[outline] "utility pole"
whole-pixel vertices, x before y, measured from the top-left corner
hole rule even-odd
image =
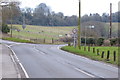
[[[12,16],[13,16],[12,11],[12,5],[10,6],[11,16],[11,39],[12,37],[12,21],[13,23]]]
[[[86,25],[85,27],[85,48],[86,46]]]
[[[109,33],[109,37],[111,40],[112,32],[112,3],[110,3],[110,24]]]
[[[80,50],[81,48],[81,44],[80,41],[81,43],[80,34],[80,23],[81,13],[80,8],[81,10],[81,4],[80,0],[79,1],[79,13],[78,26],[78,46]]]
[[[0,29],[2,30],[3,18],[3,6],[1,6],[1,14],[0,12],[1,16],[1,28]]]

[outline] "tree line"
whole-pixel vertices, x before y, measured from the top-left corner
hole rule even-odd
[[[17,16],[14,16],[13,21],[14,24],[23,24],[23,22],[24,20],[26,24],[30,25],[34,25],[49,26],[77,26],[78,24],[78,17],[75,15],[69,16],[65,16],[64,13],[60,12],[56,13],[49,8],[51,7],[49,7],[44,3],[39,4],[36,8],[33,9],[31,8],[26,8],[22,9],[18,8],[19,10],[17,11],[20,11],[19,16],[15,15]],[[87,14],[81,17],[81,22],[95,21],[104,22],[109,22],[109,17],[111,16],[107,13],[103,13],[102,16],[100,14],[97,13],[88,15]],[[120,12],[114,12],[116,13],[112,13],[112,22],[120,22]],[[10,23],[10,20],[8,20],[7,23]],[[26,18],[23,18],[24,17]]]

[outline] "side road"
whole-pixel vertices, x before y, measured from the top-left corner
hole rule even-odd
[[[7,46],[0,44],[0,60],[1,58],[0,63],[0,78],[19,78],[19,76],[18,73],[19,75],[16,64],[14,62],[14,58],[12,56],[12,52],[11,51]]]

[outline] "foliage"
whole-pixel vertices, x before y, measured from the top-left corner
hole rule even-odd
[[[102,37],[106,37],[107,35],[107,29],[105,29],[107,25],[108,27],[108,24],[102,22],[94,21],[90,21],[86,22],[80,24],[83,25],[81,27],[81,31],[82,29],[81,33],[83,37],[84,36],[86,35],[86,37],[95,37],[93,38]],[[90,27],[93,26],[94,26],[94,28]]]
[[[6,33],[10,32],[10,29],[7,24],[2,24],[2,32],[8,34]]]
[[[93,38],[86,38],[86,44],[95,44],[95,39]],[[81,43],[85,43],[85,38],[81,38]]]
[[[86,41],[87,44],[95,44],[95,39],[91,38],[87,38]]]
[[[66,16],[61,12],[56,13],[50,9],[51,8],[44,3],[42,3],[40,4],[35,8],[34,9],[30,8],[27,8],[21,9],[21,13],[20,16],[15,17],[13,23],[16,24],[22,24],[23,20],[23,15],[25,15],[25,23],[29,25],[34,25],[49,26],[77,26],[78,24],[78,17],[76,15]],[[95,21],[102,22],[109,22],[109,14],[105,13],[104,12],[102,16],[101,17],[98,13],[94,13],[96,14],[85,15],[81,17],[81,22]],[[114,16],[112,16],[113,22],[118,22],[118,18],[117,17],[119,16],[117,16],[119,12],[113,13]]]
[[[2,12],[1,10],[2,14],[2,23],[6,24],[4,23],[10,23],[10,19],[18,16],[20,13],[21,12],[19,6],[20,2],[16,1],[12,1],[8,3],[8,6],[6,6],[2,7]]]
[[[69,37],[65,37],[58,39],[63,42],[73,42],[73,38]]]
[[[85,38],[81,38],[81,43],[85,43]]]
[[[104,43],[104,38],[101,38],[97,39],[97,45],[100,46]]]
[[[117,39],[110,39],[110,42],[111,46],[118,44],[117,43]]]
[[[87,15],[87,14],[83,16],[82,15],[81,21],[83,22],[92,21],[96,21],[105,22],[109,22],[109,14],[107,13],[103,13],[101,17],[100,14],[96,13],[93,14],[91,14]],[[112,15],[112,22],[120,22],[120,16],[117,16],[120,14],[120,10],[119,12],[112,13],[113,17]]]

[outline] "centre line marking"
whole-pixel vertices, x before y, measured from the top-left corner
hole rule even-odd
[[[96,77],[84,71],[77,68],[74,68],[74,69],[87,75],[91,77]]]

